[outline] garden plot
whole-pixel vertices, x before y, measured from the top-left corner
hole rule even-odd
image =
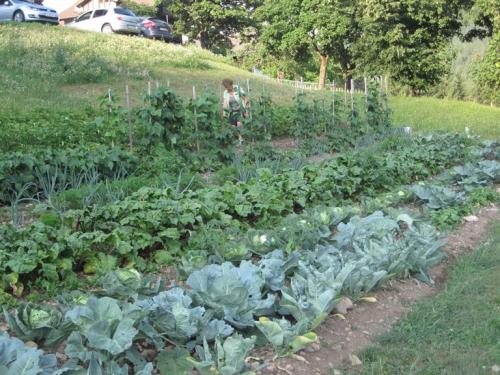
[[[489,186],[498,181],[498,168],[484,168],[482,158],[491,158],[497,151],[496,144],[478,145],[471,139],[447,135],[424,138],[377,157],[354,153],[303,170],[274,176],[265,173],[249,183],[175,195],[169,191],[150,189],[131,196],[118,205],[112,205],[82,213],[73,213],[67,218],[69,226],[56,236],[53,227],[43,228],[38,224],[20,232],[3,232],[11,238],[7,241],[19,252],[24,242],[27,253],[6,261],[3,266],[27,271],[24,276],[9,268],[7,281],[15,294],[34,279],[47,287],[61,276],[67,281],[76,270],[72,265],[85,267],[85,247],[75,240],[88,238],[96,244],[88,254],[102,254],[87,265],[89,272],[122,267],[98,277],[92,289],[61,294],[56,305],[19,304],[15,311],[5,313],[11,332],[26,341],[34,341],[48,351],[60,347],[59,364],[51,354],[43,354],[3,335],[2,346],[15,349],[3,365],[12,370],[29,362],[35,368],[45,368],[46,373],[67,373],[126,374],[133,370],[137,374],[150,374],[155,368],[163,374],[185,374],[195,367],[200,373],[239,374],[251,371],[245,361],[256,345],[270,343],[278,356],[290,355],[317,341],[316,330],[334,308],[339,297],[368,292],[395,276],[417,275],[423,281],[430,282],[428,269],[442,259],[442,237],[428,221],[430,209],[434,214],[445,208],[471,208],[499,198]],[[209,232],[222,223],[221,229],[245,229],[233,232],[232,244],[247,244],[245,249],[228,247],[223,252],[199,253],[197,249],[177,248],[182,259],[179,263],[187,281],[168,288],[158,276],[141,274],[133,268],[147,268],[150,255],[162,250],[155,246],[158,236],[165,236],[166,249],[185,239],[182,230]],[[452,186],[459,199],[452,199],[437,188],[431,189],[440,206],[429,206],[428,194],[408,194],[413,188],[388,194],[395,184],[412,184],[468,159],[472,164],[442,176],[442,183]],[[419,214],[391,208],[409,200],[419,206],[428,203]],[[35,242],[40,250],[49,247],[59,258],[32,251]],[[136,237],[120,237],[127,225]],[[162,211],[178,206],[178,212]],[[368,213],[381,204],[382,210]],[[271,203],[262,206],[264,196]]]

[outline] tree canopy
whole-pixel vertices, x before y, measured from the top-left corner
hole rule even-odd
[[[206,48],[219,53],[224,53],[231,49],[230,37],[243,33],[245,29],[254,25],[253,13],[260,4],[261,0],[228,0],[224,1],[208,0],[164,0],[162,4],[177,17],[176,26],[177,30],[200,42],[202,48]]]
[[[359,30],[356,19],[356,0],[266,0],[264,4],[258,11],[258,16],[264,25],[260,36],[260,40],[268,54],[285,58],[290,58],[296,61],[306,60],[313,55],[317,55],[321,62],[320,66],[319,81],[320,86],[324,86],[329,61],[331,60],[341,68],[345,78],[350,76],[354,67],[352,52],[352,48],[359,35]]]
[[[223,0],[157,0],[157,4],[176,16],[176,30],[186,34],[192,39],[199,41],[202,47],[218,53],[229,53],[232,47],[231,41],[233,37],[244,41],[246,35],[251,35],[253,43],[241,52],[241,59],[246,65],[291,72],[295,75],[311,75],[313,69],[319,72],[319,83],[322,87],[332,72],[341,77],[349,84],[352,75],[388,75],[400,86],[409,88],[412,94],[424,94],[443,80],[449,72],[454,53],[451,44],[452,38],[465,30],[464,39],[491,37],[490,48],[481,63],[477,63],[474,73],[477,83],[495,88],[487,96],[495,96],[498,91],[498,27],[500,0]]]
[[[413,94],[421,93],[430,85],[436,84],[449,69],[449,63],[452,57],[450,42],[453,36],[458,34],[462,25],[460,14],[464,4],[461,0],[361,0],[361,23],[363,31],[363,35],[357,47],[359,65],[367,72],[387,73],[401,84],[409,86]]]

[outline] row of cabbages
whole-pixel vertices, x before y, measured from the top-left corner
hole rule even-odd
[[[129,366],[137,374],[151,374],[155,366],[164,374],[184,374],[194,367],[204,374],[239,374],[245,371],[245,360],[256,342],[262,343],[265,337],[281,356],[300,350],[317,339],[313,331],[332,310],[341,294],[367,292],[389,277],[416,273],[428,280],[426,270],[441,259],[439,249],[443,243],[433,227],[423,222],[415,222],[407,213],[392,218],[379,212],[363,218],[354,216],[347,220],[350,210],[335,208],[318,213],[327,222],[336,222],[336,233],[313,250],[295,252],[287,256],[282,250],[274,250],[255,262],[243,261],[238,265],[228,263],[208,265],[188,276],[186,287],[176,286],[166,288],[158,277],[144,276],[132,269],[115,271],[100,279],[101,287],[90,294],[75,292],[60,297],[58,306],[23,304],[12,314],[5,310],[5,317],[14,334],[25,341],[34,341],[43,347],[54,348],[65,342],[64,352],[67,357],[62,369],[57,369],[54,357],[31,348],[9,350],[11,346],[19,347],[19,341],[3,336],[0,341],[9,355],[0,358],[6,374],[17,374],[15,367],[28,365],[44,374],[128,374]]]

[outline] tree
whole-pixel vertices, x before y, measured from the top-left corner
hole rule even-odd
[[[484,57],[473,66],[473,77],[476,83],[479,100],[498,105],[500,104],[500,33],[496,32],[489,42],[488,49]]]
[[[475,38],[481,38],[492,37],[494,33],[495,25],[500,22],[500,0],[475,0],[470,6],[470,17],[474,26],[463,35],[465,40],[469,41]]]
[[[242,32],[247,28],[254,25],[253,17],[253,13],[258,5],[260,4],[260,0],[248,0],[244,1],[236,0],[219,1],[213,0],[164,0],[162,4],[178,18],[175,24],[178,31],[187,34],[190,38],[199,40],[201,47],[220,53],[226,53],[232,46],[230,37]]]
[[[141,3],[135,2],[131,0],[120,0],[119,5],[127,8],[133,11],[136,15],[141,16],[153,16],[157,14],[157,6],[156,4],[151,6]]]
[[[474,38],[484,38],[491,37],[487,50],[483,58],[474,64],[472,72],[477,88],[479,98],[484,101],[489,101],[493,104],[500,104],[500,4],[500,0],[476,0],[471,9],[472,20],[475,25],[463,36],[467,40],[471,40]]]
[[[362,37],[357,45],[357,62],[368,72],[380,73],[385,72],[398,82],[409,87],[412,94],[416,95],[425,92],[426,88],[437,83],[448,70],[452,55],[450,44],[452,37],[458,34],[462,25],[460,14],[467,0],[362,0],[360,20],[363,31]]]
[[[319,86],[324,88],[329,62],[332,60],[339,65],[345,79],[349,82],[354,68],[352,52],[353,46],[360,34],[356,18],[356,1],[352,0],[266,0],[264,4],[257,12],[259,18],[264,24],[260,38],[266,52],[269,55],[292,59],[299,62],[306,60],[315,54],[320,59]]]

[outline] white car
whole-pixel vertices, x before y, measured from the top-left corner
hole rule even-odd
[[[118,33],[139,34],[139,29],[138,25],[141,20],[130,10],[125,8],[115,7],[116,8],[102,9],[97,9],[84,13],[75,19],[75,21],[69,24],[68,27],[84,30],[99,32],[110,33],[114,32]]]
[[[39,22],[58,25],[59,21],[58,13],[54,9],[26,0],[0,0],[0,21]]]

